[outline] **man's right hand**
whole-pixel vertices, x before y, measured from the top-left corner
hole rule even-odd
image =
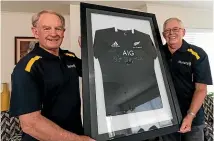
[[[80,141],[97,141],[87,136],[80,136]]]

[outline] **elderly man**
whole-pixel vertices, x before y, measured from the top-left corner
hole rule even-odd
[[[94,141],[94,140],[84,135],[81,121],[80,108],[81,103],[80,100],[78,77],[82,75],[81,60],[76,57],[74,53],[59,48],[64,38],[65,26],[65,20],[63,16],[53,11],[47,11],[45,10],[38,13],[32,17],[32,31],[34,35],[39,41],[35,46],[33,50],[20,60],[16,66],[12,74],[12,84],[11,105],[10,112],[12,116],[19,116],[21,127],[24,133],[21,141],[34,141],[38,140],[47,141]]]
[[[166,43],[163,47],[172,77],[177,96],[183,118],[179,133],[176,133],[162,137],[164,141],[204,141],[203,127],[204,129],[204,114],[202,104],[207,93],[207,85],[212,85],[212,79],[211,74],[210,67],[207,55],[203,49],[194,45],[187,43],[183,38],[185,34],[185,30],[182,21],[177,18],[170,18],[165,21],[163,29],[163,35],[166,41]]]

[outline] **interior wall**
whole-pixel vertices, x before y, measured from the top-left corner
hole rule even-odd
[[[34,13],[27,13],[9,12],[2,12],[1,15],[1,81],[3,82],[10,83],[11,81],[11,74],[15,65],[15,36],[17,36],[32,37],[33,35],[31,32],[31,18]],[[64,40],[62,44],[62,48],[66,49],[71,50],[70,45],[70,33],[69,35],[70,27],[70,16],[68,15],[64,15],[66,23],[65,22],[66,26],[65,36]]]
[[[165,41],[162,35],[163,29],[163,24],[165,20],[172,17],[176,17],[182,20],[184,24],[184,27],[190,30],[191,29],[213,29],[213,11],[209,9],[205,9],[193,8],[184,7],[173,5],[155,4],[147,3],[145,9],[145,6],[139,8],[140,11],[151,13],[155,14],[159,29],[163,43],[165,43]],[[145,10],[146,8],[146,12]]]
[[[81,57],[81,49],[78,43],[78,38],[79,38],[81,34],[80,33],[80,6],[78,5],[70,5],[70,24],[71,22],[70,27],[70,41],[71,49],[80,59]]]
[[[212,29],[213,27],[213,11],[211,10],[195,8],[191,8],[175,6],[166,5],[156,4],[147,4],[147,12],[155,14],[160,29],[162,32],[162,26],[165,20],[171,17],[175,17],[180,18],[183,22],[185,27],[188,28],[207,29]]]

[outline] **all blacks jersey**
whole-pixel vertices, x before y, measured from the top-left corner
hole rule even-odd
[[[94,46],[94,57],[99,60],[100,65],[102,74],[104,90],[104,94],[106,110],[106,115],[116,115],[125,113],[130,110],[132,110],[136,107],[150,101],[155,98],[160,97],[160,94],[158,86],[154,69],[154,60],[157,57],[156,50],[149,35],[136,30],[132,31],[133,30],[119,30],[117,31],[113,28],[108,28],[95,31]],[[147,109],[150,110],[162,108],[162,102],[157,106],[153,106]]]

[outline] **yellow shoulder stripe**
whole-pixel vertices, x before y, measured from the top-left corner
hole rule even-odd
[[[71,53],[66,53],[64,54],[71,57],[75,57],[75,55]]]
[[[199,57],[198,53],[191,49],[186,50],[196,57],[197,60],[200,59],[200,55]]]
[[[27,64],[25,68],[25,71],[30,72],[31,70],[32,65],[36,62],[34,61],[36,61],[41,58],[40,56],[36,56],[32,58],[31,58],[29,62]]]

